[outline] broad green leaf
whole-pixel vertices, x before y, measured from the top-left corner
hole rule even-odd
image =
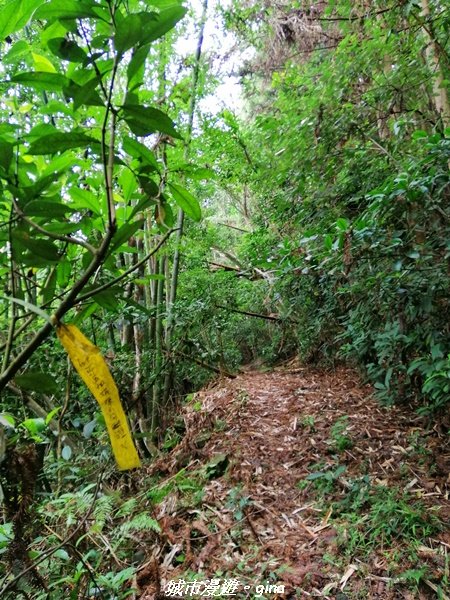
[[[75,156],[68,154],[64,154],[59,156],[58,156],[48,162],[46,168],[41,172],[42,176],[47,176],[51,174],[64,173],[78,162],[78,160]]]
[[[134,173],[128,169],[124,169],[120,175],[118,179],[120,185],[122,189],[123,200],[127,203],[127,206],[129,206],[129,202],[138,188],[138,185]]]
[[[48,217],[48,221],[54,218],[63,218],[68,213],[74,212],[73,208],[62,203],[38,199],[40,200],[34,200],[27,203],[24,209],[25,215],[32,217]]]
[[[93,302],[84,307],[80,312],[76,313],[75,317],[74,317],[72,322],[77,325],[78,325],[87,319],[98,310],[98,306],[97,303]]]
[[[71,132],[58,132],[36,139],[30,146],[27,153],[33,155],[38,155],[53,154],[57,152],[62,152],[69,149],[89,146],[94,144],[98,145],[99,141],[81,132],[75,131]]]
[[[118,22],[114,39],[114,45],[118,53],[122,55],[127,50],[133,47],[140,41],[143,34],[144,24],[142,15],[147,13],[137,13],[133,14],[130,14]]]
[[[56,274],[57,272],[57,283],[60,288],[65,288],[69,285],[72,269],[71,264],[68,260],[64,260],[57,265]]]
[[[154,205],[156,201],[155,199],[147,196],[146,196],[142,198],[141,198],[138,203],[133,209],[130,215],[127,220],[128,221],[129,221],[137,214],[141,212],[150,206]]]
[[[31,200],[35,198],[40,196],[44,191],[49,189],[55,182],[55,178],[54,175],[48,175],[50,176],[42,177],[37,180],[35,184],[22,188],[23,195],[27,200]]]
[[[151,46],[148,44],[133,50],[132,57],[128,65],[127,70],[128,86],[127,84],[128,92],[132,91],[143,83],[145,68],[145,62]]]
[[[59,259],[58,249],[53,242],[43,239],[32,238],[23,232],[15,231],[14,236],[21,244],[33,254],[50,262],[57,262]]]
[[[139,182],[142,189],[146,195],[152,198],[157,198],[160,194],[160,190],[159,186],[155,182],[155,181],[145,176],[139,176]]]
[[[59,37],[48,40],[48,47],[53,54],[67,61],[76,63],[83,62],[87,57],[86,53],[76,42],[63,37]]]
[[[10,428],[14,428],[15,426],[15,420],[13,416],[7,413],[0,413],[0,425],[6,427]]]
[[[50,411],[47,415],[45,419],[45,422],[47,426],[50,422],[51,422],[54,417],[62,408],[62,406],[59,406]]]
[[[24,40],[20,40],[15,42],[9,51],[2,58],[2,63],[7,64],[18,62],[19,59],[30,55],[30,47],[28,43]]]
[[[45,0],[7,0],[2,2],[2,6],[0,8],[0,41],[2,41],[11,34],[23,28],[30,19],[35,11]]]
[[[56,100],[50,100],[47,104],[43,104],[42,106],[38,107],[38,112],[41,114],[52,116],[52,117],[59,116],[58,113],[72,117],[73,113],[72,107],[65,102]]]
[[[173,5],[154,13],[142,12],[131,14],[118,22],[114,41],[115,47],[119,54],[123,54],[127,50],[135,46],[140,46],[148,44],[156,40],[172,29],[176,24],[186,13],[187,9],[179,5]]]
[[[90,210],[97,215],[101,215],[101,209],[99,201],[95,195],[91,191],[83,189],[77,188],[70,188],[69,193],[73,201],[72,206],[77,209],[86,209]]]
[[[141,105],[125,104],[122,108],[126,122],[134,134],[140,136],[145,136],[157,132],[165,133],[175,138],[181,139],[181,137],[175,129],[175,125],[171,119],[163,112],[154,108]]]
[[[136,309],[137,310],[141,313],[145,314],[147,316],[153,317],[154,313],[148,309],[143,305],[142,305],[135,301],[131,298],[126,298],[125,296],[124,300],[126,305]],[[135,279],[134,281],[135,283],[139,283],[139,281]],[[147,280],[143,285],[148,284]],[[165,279],[163,275],[161,279]]]
[[[38,9],[35,14],[35,18],[48,20],[57,19],[77,19],[97,16],[92,7],[92,3],[81,0],[51,0]]]
[[[62,75],[57,73],[41,72],[23,72],[15,75],[8,81],[11,83],[16,83],[41,91],[61,91],[68,82],[67,78]]]
[[[41,289],[41,293],[42,301],[43,305],[47,305],[54,299],[57,281],[56,270],[53,265],[50,271],[50,273],[45,282],[45,286]]]
[[[343,218],[338,218],[336,222],[336,225],[339,230],[343,231],[347,231],[349,226],[347,219]]]
[[[144,27],[143,25],[144,35],[141,40],[141,44],[148,44],[158,39],[173,28],[185,15],[187,11],[187,9],[179,4],[173,4],[164,8],[161,8],[159,13],[155,15],[151,14],[143,17]],[[144,15],[147,13],[140,13]]]
[[[21,375],[15,377],[15,383],[21,388],[28,391],[34,391],[44,393],[55,393],[59,389],[54,376],[40,372],[29,371]],[[45,425],[44,418],[41,422]]]
[[[30,302],[18,298],[14,298],[10,296],[6,297],[0,297],[4,300],[16,303],[25,308],[29,311],[33,312],[41,317],[48,322],[52,323],[50,315],[40,308],[36,306]]]
[[[14,147],[12,143],[7,142],[0,139],[0,166],[7,172],[11,164],[14,154],[13,149]]]
[[[97,86],[99,85],[99,80],[95,78],[80,86],[76,84],[71,84],[69,88],[65,88],[64,91],[67,97],[71,97],[73,100],[73,107],[76,111],[81,105],[90,106],[104,106],[104,103],[100,95],[97,90]]]
[[[132,237],[138,230],[142,229],[145,219],[141,219],[137,221],[132,223],[126,223],[120,227],[114,236],[111,243],[110,249],[110,253],[111,253],[118,248]]]
[[[97,293],[93,298],[98,305],[106,309],[111,311],[116,312],[119,306],[118,301],[121,295],[121,291],[120,288],[116,287]]]
[[[59,233],[65,235],[69,235],[75,232],[80,231],[81,227],[79,223],[64,222],[58,221],[60,222],[51,222],[46,224],[45,229],[52,233]]]
[[[36,72],[43,72],[56,73],[56,70],[54,66],[46,57],[33,52],[32,53],[33,60]]]
[[[199,204],[197,200],[191,193],[181,186],[174,184],[169,184],[169,187],[174,198],[176,202],[183,211],[190,217],[197,222],[201,220],[201,209]]]
[[[39,434],[43,432],[46,428],[45,420],[41,417],[25,419],[20,425],[25,428],[32,437],[34,439],[37,441],[42,441],[42,440]],[[16,382],[20,387],[26,389],[17,382],[20,377],[16,378]],[[35,390],[32,386],[29,391],[44,391],[42,390]]]
[[[154,169],[158,170],[158,164],[154,155],[152,151],[143,144],[131,137],[125,136],[123,139],[123,148],[125,152],[134,158],[138,158],[139,159],[146,164],[153,167]]]
[[[92,435],[97,425],[97,421],[98,420],[94,419],[84,425],[83,430],[83,436],[87,439],[89,439]]]
[[[67,551],[62,548],[60,548],[54,552],[53,555],[56,558],[58,558],[65,561],[69,561],[70,560],[70,556]],[[69,447],[65,445],[62,452],[64,452],[65,448]]]

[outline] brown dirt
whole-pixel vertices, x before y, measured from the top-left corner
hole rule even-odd
[[[201,392],[182,410],[186,431],[182,441],[166,456],[153,463],[149,474],[162,476],[165,482],[178,483],[153,511],[163,530],[156,548],[148,549],[148,561],[140,570],[141,599],[162,598],[158,593],[169,580],[218,577],[239,579],[244,584],[271,582],[285,585],[285,593],[277,596],[270,593],[267,598],[294,598],[298,597],[395,599],[438,598],[436,589],[448,575],[450,536],[446,530],[422,539],[414,552],[410,540],[394,534],[387,545],[381,532],[379,542],[365,553],[349,554],[347,541],[361,524],[351,525],[341,506],[354,490],[355,482],[364,481],[380,493],[404,495],[409,506],[420,501],[445,524],[450,521],[449,480],[450,455],[447,436],[437,427],[431,428],[409,408],[382,407],[372,397],[371,387],[362,384],[354,371],[342,368],[332,373],[322,370],[299,367],[292,363],[269,373],[247,371],[234,379],[219,380]],[[403,571],[428,566],[427,574],[419,590],[414,591],[398,578]],[[194,482],[200,473],[208,477],[202,500],[198,502],[189,490],[189,477]],[[370,504],[363,501],[352,511],[359,519],[367,515]],[[336,421],[343,417],[341,435],[336,430]],[[313,473],[321,473],[315,480],[305,479]],[[238,597],[255,597],[254,593],[242,593]]]

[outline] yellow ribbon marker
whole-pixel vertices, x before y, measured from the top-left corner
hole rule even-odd
[[[98,348],[87,339],[75,325],[58,324],[57,329],[57,335],[75,368],[98,402],[104,416],[115,458],[120,470],[126,470],[139,467],[141,463],[129,429],[126,417],[120,399],[117,387],[112,377],[108,367]]]

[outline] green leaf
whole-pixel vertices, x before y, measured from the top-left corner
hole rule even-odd
[[[57,283],[61,288],[65,288],[69,284],[72,268],[70,262],[65,260],[59,263],[57,267]]]
[[[344,218],[338,218],[336,222],[336,225],[339,230],[343,231],[347,231],[348,229],[348,221]]]
[[[45,373],[32,371],[29,371],[21,375],[16,376],[14,380],[19,388],[29,391],[33,391],[41,393],[56,393],[58,390],[58,386],[54,376]],[[45,424],[44,419],[41,421]]]
[[[175,125],[171,119],[163,112],[154,108],[141,105],[125,104],[122,108],[126,122],[134,134],[140,136],[145,136],[157,132],[165,133],[175,138],[182,139],[175,129]]]
[[[30,47],[28,43],[24,40],[20,40],[15,42],[9,51],[2,58],[2,62],[5,64],[11,64],[16,62],[20,59],[30,55]]]
[[[29,433],[36,441],[43,441],[39,434],[45,430],[46,426],[45,422],[43,418],[37,417],[39,418],[33,418],[24,420],[21,424]]]
[[[116,287],[97,293],[93,298],[98,305],[102,307],[113,312],[117,311],[119,305],[118,300],[121,295],[121,291],[119,287]]]
[[[117,24],[116,32],[114,38],[114,44],[117,51],[120,55],[137,44],[143,35],[143,26],[144,24],[142,16],[148,13],[136,13],[134,14],[130,14],[120,21]]]
[[[86,52],[75,42],[64,37],[56,37],[58,38],[53,38],[48,41],[48,47],[53,54],[67,61],[78,63],[83,62],[87,57]]]
[[[64,91],[65,95],[72,98],[74,110],[76,110],[81,106],[104,106],[102,99],[96,88],[99,84],[99,80],[95,78],[82,85],[82,86],[72,83],[69,88],[65,88]]]
[[[135,46],[140,46],[148,44],[156,40],[172,29],[176,24],[186,13],[187,9],[178,4],[170,6],[155,13],[142,12],[131,14],[118,22],[114,39],[114,44],[117,51],[121,56],[127,50]]]
[[[176,202],[183,211],[190,217],[197,222],[201,220],[201,209],[199,204],[196,198],[189,192],[181,186],[174,184],[169,184],[169,187]]]
[[[72,206],[76,209],[87,209],[91,211],[97,215],[101,215],[101,209],[99,201],[95,195],[91,191],[74,187],[69,189],[69,194],[73,201]]]
[[[67,551],[61,548],[57,550],[53,553],[54,558],[55,557],[65,561],[69,561],[70,559],[70,557]],[[64,446],[63,451],[64,453],[65,448],[69,447],[68,446]]]
[[[45,422],[47,426],[50,422],[51,422],[54,417],[62,408],[62,406],[59,406],[50,411],[47,415],[45,419]]]
[[[158,170],[158,164],[154,155],[152,151],[143,144],[131,137],[125,136],[123,140],[123,148],[125,152],[134,158],[138,158],[140,160],[144,163],[152,167],[156,170]]]
[[[141,198],[138,203],[133,209],[127,221],[130,221],[135,215],[149,207],[155,204],[155,199],[151,197],[146,196],[142,198]]]
[[[23,28],[30,19],[35,11],[45,0],[7,0],[0,9],[0,41],[2,41],[11,34]]]
[[[13,236],[26,248],[33,254],[50,262],[56,262],[60,260],[58,249],[53,242],[48,240],[29,237],[28,234],[16,231]]]
[[[57,152],[62,152],[69,149],[88,146],[93,144],[98,145],[99,141],[81,132],[75,131],[70,132],[58,132],[36,139],[30,146],[27,153],[31,155],[37,155],[54,154]]]
[[[35,14],[35,18],[48,20],[57,19],[75,19],[91,17],[95,18],[98,16],[92,7],[92,3],[81,0],[51,0],[38,9]]]
[[[131,298],[124,298],[125,303],[128,307],[129,306],[150,317],[154,317],[154,316],[153,312],[149,310],[143,305],[142,305],[135,301]],[[135,283],[140,283],[136,280],[134,280]],[[163,275],[161,279],[165,279]],[[148,283],[147,281],[146,284]]]
[[[35,71],[40,72],[45,72],[56,73],[56,70],[53,64],[46,57],[33,52],[32,51],[32,55],[35,68]]]
[[[127,86],[129,93],[140,86],[143,82],[145,67],[145,62],[150,49],[150,44],[134,49],[133,52],[132,57],[128,65],[127,70],[128,86]]]
[[[139,182],[142,189],[147,196],[151,198],[157,198],[160,193],[160,189],[154,180],[144,176],[138,176]]]
[[[44,311],[30,302],[18,298],[10,297],[12,296],[4,297],[0,296],[4,300],[13,302],[20,305],[24,307],[28,310],[33,312],[41,317],[49,323],[52,324],[51,316]]]
[[[132,237],[138,230],[142,229],[145,219],[141,219],[137,221],[132,223],[126,223],[120,227],[116,233],[113,237],[110,248],[110,253],[111,253],[118,248]]]
[[[27,216],[34,217],[32,216],[54,218],[63,218],[68,213],[74,212],[73,208],[62,203],[42,200],[34,200],[27,203],[24,209],[24,212]]]
[[[148,44],[158,39],[164,35],[169,31],[185,16],[187,9],[179,4],[171,4],[171,5],[161,9],[159,13],[155,15],[153,14],[140,13],[143,15],[143,23],[144,35],[141,41],[141,44]]]
[[[62,91],[63,87],[68,84],[69,80],[61,74],[46,72],[23,72],[15,75],[10,78],[9,83],[16,83],[41,91]]]
[[[45,282],[45,286],[41,290],[42,301],[44,305],[49,304],[54,298],[57,280],[56,269],[52,268],[50,271],[50,273]]]
[[[12,161],[14,153],[13,150],[14,147],[13,144],[2,140],[0,140],[0,166],[7,172]]]
[[[7,413],[0,413],[0,426],[1,426],[9,428],[14,428],[15,426],[15,421],[13,416]]]

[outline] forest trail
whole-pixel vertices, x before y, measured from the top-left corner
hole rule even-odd
[[[424,421],[411,410],[381,406],[371,396],[372,388],[361,384],[355,371],[343,368],[331,372],[290,364],[270,372],[246,371],[233,380],[221,379],[197,394],[183,409],[185,432],[182,440],[168,455],[152,464],[151,472],[163,476],[163,482],[178,482],[154,511],[162,530],[157,558],[160,586],[182,577],[191,581],[194,573],[207,577],[237,578],[244,585],[276,583],[285,585],[285,593],[261,595],[268,598],[320,597],[327,598],[418,598],[399,577],[402,573],[426,567],[428,576],[420,598],[437,598],[433,580],[440,581],[448,569],[449,531],[433,529],[434,514],[447,524],[450,514],[448,469],[450,454],[443,435],[437,430],[424,427]],[[140,571],[141,599],[157,598],[154,563]],[[412,532],[420,543],[410,548]],[[248,593],[237,597],[254,598],[256,594]]]

